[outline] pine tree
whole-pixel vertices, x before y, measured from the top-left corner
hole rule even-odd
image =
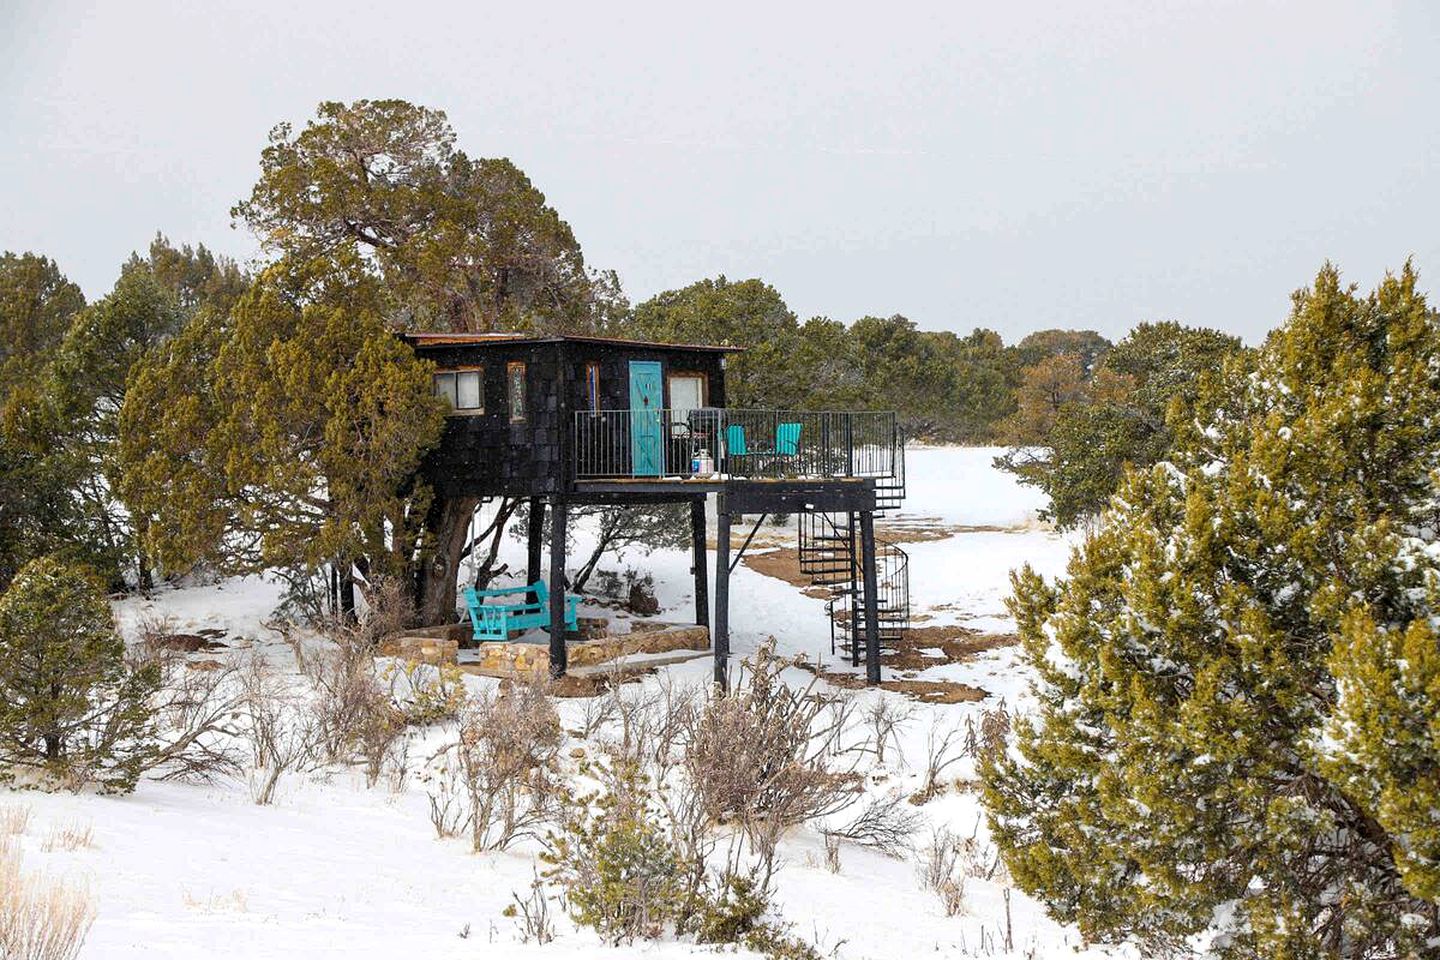
[[[985,796],[996,838],[1019,885],[1095,940],[1133,939],[1155,951],[1184,951],[1206,937],[1213,952],[1226,957],[1418,957],[1440,937],[1434,790],[1440,755],[1433,619],[1440,610],[1436,471],[1440,457],[1440,318],[1424,303],[1409,265],[1367,298],[1344,286],[1331,266],[1295,298],[1292,316],[1263,346],[1252,373],[1239,361],[1199,399],[1200,416],[1172,422],[1177,442],[1170,461],[1127,476],[1096,532],[1076,551],[1066,580],[1052,586],[1028,569],[1016,575],[1011,605],[1036,682],[1038,709],[1018,726],[1018,750],[985,765]]]

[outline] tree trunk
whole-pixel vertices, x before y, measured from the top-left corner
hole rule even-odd
[[[417,616],[421,625],[429,626],[452,622],[456,615],[457,578],[463,553],[468,544],[469,521],[481,502],[477,497],[442,497],[437,493],[426,519],[423,551],[416,574],[415,595]]]

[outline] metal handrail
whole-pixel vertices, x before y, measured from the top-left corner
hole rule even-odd
[[[571,444],[575,480],[686,477],[825,478],[856,477],[877,479],[903,477],[903,444],[894,411],[800,411],[722,408],[652,409],[585,411],[574,413]]]

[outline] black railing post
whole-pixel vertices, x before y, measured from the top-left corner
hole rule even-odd
[[[721,492],[718,498],[714,629],[712,639],[714,662],[714,681],[723,690],[728,688],[729,624],[729,588],[730,516],[726,494]]]
[[[542,575],[542,554],[545,501],[539,497],[530,497],[528,503],[527,550],[527,584],[533,584],[539,581]],[[536,602],[537,598],[532,594],[526,598],[530,602]]]
[[[844,439],[846,450],[846,477],[854,476],[854,447],[853,424],[853,413],[845,413],[844,418]]]
[[[567,506],[565,498],[556,496],[551,502],[551,527],[549,585],[549,642],[550,674],[554,679],[565,675],[568,661],[565,633],[566,587],[564,569],[565,563]]]
[[[878,598],[873,511],[866,510],[861,512],[861,542],[864,589],[866,651],[866,669],[867,685],[879,685],[881,678]]]
[[[696,625],[708,627],[710,623],[709,590],[707,566],[706,522],[706,496],[700,495],[691,500],[692,568],[695,598]]]

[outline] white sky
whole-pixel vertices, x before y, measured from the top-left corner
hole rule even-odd
[[[250,190],[268,128],[284,118],[303,123],[322,99],[400,97],[446,110],[467,153],[517,161],[574,228],[592,265],[616,269],[633,301],[706,276],[764,277],[800,316],[904,313],[925,328],[995,327],[1010,341],[1041,326],[1091,327],[1116,337],[1140,320],[1170,318],[1224,328],[1254,339],[1285,316],[1288,294],[1330,257],[1365,288],[1413,254],[1429,289],[1440,272],[1439,188],[1432,170],[1440,143],[1440,5],[1429,3],[1130,2],[941,4],[621,3],[550,4],[313,2],[70,3],[0,0],[0,248],[46,252],[93,298],[107,291],[128,251],[144,247],[155,230],[244,259],[256,252],[252,237],[230,226],[228,208]]]

